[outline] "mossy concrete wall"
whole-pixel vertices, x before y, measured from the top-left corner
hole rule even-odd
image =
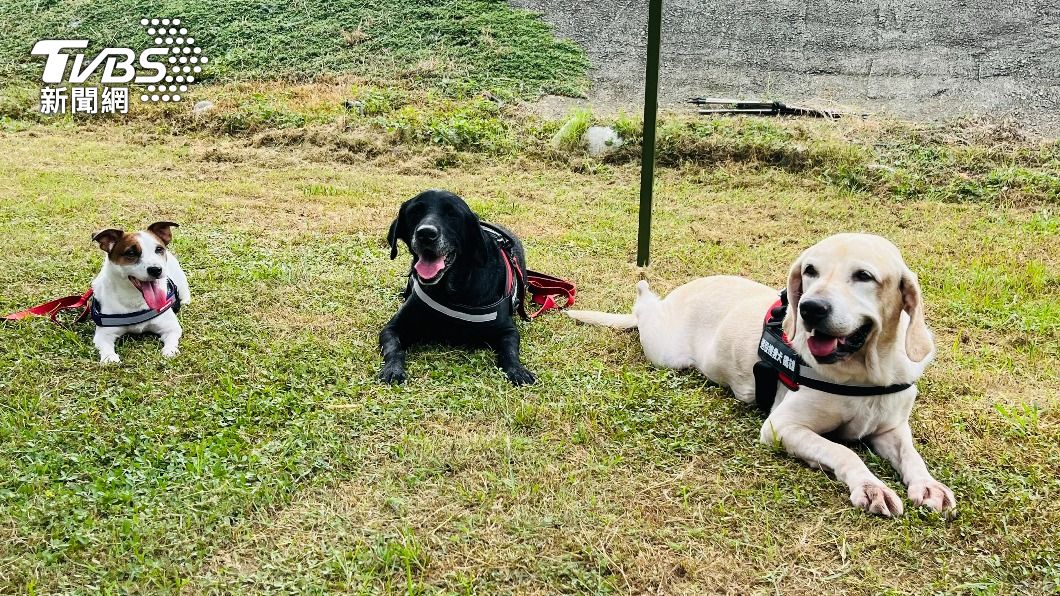
[[[1060,1],[951,1],[782,0],[770,2],[729,0],[665,0],[661,84],[664,101],[673,104],[695,95],[754,97],[844,105],[859,110],[911,118],[941,119],[954,115],[1014,115],[1033,125],[1055,129],[1060,115]],[[561,35],[581,43],[593,61],[594,99],[604,102],[641,102],[647,0],[613,0],[586,2],[567,0],[514,0],[515,5],[542,13]]]

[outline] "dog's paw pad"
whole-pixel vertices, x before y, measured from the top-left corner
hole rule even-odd
[[[535,376],[530,371],[523,367],[519,367],[504,371],[510,382],[515,386],[530,385],[534,384],[536,380]]]
[[[897,493],[878,480],[873,482],[865,482],[853,490],[850,496],[851,502],[857,507],[870,513],[887,517],[901,516],[903,512],[903,504]]]
[[[934,480],[930,480],[926,482],[915,482],[910,484],[908,488],[908,496],[911,502],[919,506],[923,506],[936,511],[951,511],[955,509],[956,503],[953,492],[945,485]]]

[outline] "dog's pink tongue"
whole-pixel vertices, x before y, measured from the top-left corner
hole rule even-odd
[[[429,260],[421,256],[419,257],[414,266],[416,271],[422,279],[429,280],[433,278],[444,268],[445,262],[444,257],[440,257],[433,260]]]
[[[139,288],[149,308],[158,311],[165,307],[167,302],[167,294],[158,280],[154,281],[140,281]]]
[[[809,349],[812,355],[816,357],[824,357],[833,354],[836,350],[838,343],[838,338],[819,334],[814,334],[808,338],[807,343]]]

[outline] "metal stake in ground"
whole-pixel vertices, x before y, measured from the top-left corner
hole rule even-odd
[[[649,13],[645,89],[641,179],[640,196],[638,246],[637,260],[638,266],[647,266],[649,261],[650,230],[655,158],[655,147],[659,69],[661,37],[662,0],[649,0]]]

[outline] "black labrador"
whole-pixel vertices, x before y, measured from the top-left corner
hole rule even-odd
[[[385,383],[400,383],[406,379],[405,357],[408,347],[421,343],[440,343],[490,346],[497,354],[497,362],[513,385],[533,384],[536,377],[521,364],[519,357],[520,335],[515,323],[515,313],[521,313],[526,269],[525,253],[519,240],[507,230],[481,222],[464,200],[452,193],[440,190],[428,190],[403,203],[389,230],[390,259],[397,258],[399,239],[406,244],[414,257],[402,305],[380,333],[380,347],[384,362],[379,377]]]

